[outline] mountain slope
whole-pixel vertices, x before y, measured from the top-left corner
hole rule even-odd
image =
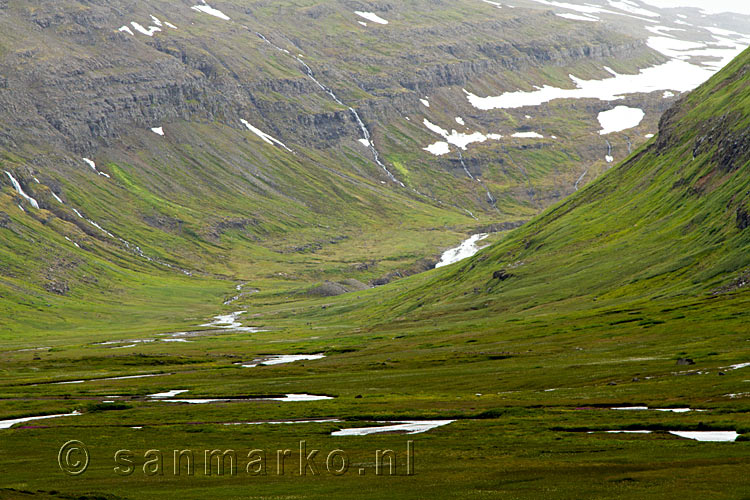
[[[482,165],[495,162],[492,151],[481,161],[437,160],[421,148],[434,138],[418,119],[421,95],[474,82],[480,88],[499,88],[516,72],[597,75],[596,60],[629,72],[663,59],[638,39],[598,27],[592,30],[536,10],[503,11],[469,0],[434,7],[430,2],[384,7],[391,24],[362,26],[348,2],[223,2],[215,7],[224,17],[196,10],[192,2],[87,2],[8,2],[0,5],[0,285],[3,333],[77,329],[87,303],[104,303],[123,312],[113,323],[126,330],[139,329],[138,314],[157,295],[179,315],[185,309],[180,290],[200,307],[218,306],[237,281],[253,279],[282,293],[297,292],[322,279],[355,278],[366,282],[409,268],[458,240],[464,229],[492,222],[519,223],[539,211],[539,203],[529,203],[525,183],[513,169],[493,175]],[[38,211],[17,192],[10,176],[40,205]],[[143,296],[145,283],[162,283],[166,288]],[[540,180],[552,170],[546,163],[533,177]],[[220,293],[217,278],[229,281]],[[440,99],[434,98],[433,110],[439,114]],[[474,181],[487,172],[485,185]],[[576,163],[566,158],[567,171]]]
[[[358,4],[342,0],[290,2],[226,0],[203,10],[190,1],[31,1],[0,3],[0,298],[3,332],[46,332],[97,326],[79,313],[90,302],[118,309],[116,329],[138,331],[155,296],[174,309],[173,326],[161,309],[147,323],[149,331],[197,323],[192,308],[205,312],[231,298],[236,284],[253,280],[256,287],[295,297],[325,280],[376,283],[429,268],[441,251],[485,227],[515,227],[608,169],[609,152],[617,159],[644,141],[660,113],[676,98],[657,90],[628,95],[618,102],[644,109],[644,122],[633,130],[605,138],[599,134],[596,116],[614,104],[596,99],[562,99],[536,107],[480,111],[469,102],[469,93],[487,96],[551,85],[570,89],[576,79],[601,81],[662,64],[668,57],[648,45],[650,22],[610,10],[597,23],[560,17],[543,2],[527,2],[512,9],[477,0]],[[700,23],[680,36],[700,40],[707,54],[717,50]],[[377,12],[388,24],[365,22],[357,10]],[[424,147],[442,142],[449,152],[435,156]],[[16,191],[14,181],[40,205],[38,211]],[[661,11],[664,24],[680,21],[673,13]],[[158,291],[149,290],[148,283],[165,285]]]
[[[663,116],[658,137],[603,177],[471,259],[433,277],[405,296],[399,297],[394,315],[413,308],[415,297],[425,306],[416,316],[429,316],[435,307],[456,310],[481,304],[494,312],[523,310],[534,308],[551,311],[561,306],[577,308],[598,307],[631,301],[670,300],[683,296],[692,297],[743,288],[750,261],[750,233],[747,229],[750,182],[750,77],[750,52],[746,51],[713,79],[681,100]]]
[[[623,499],[743,498],[747,491],[750,414],[748,327],[750,295],[747,291],[750,91],[750,52],[746,53],[664,115],[658,137],[594,182],[466,261],[376,287],[335,297],[298,293],[316,279],[372,276],[414,260],[463,222],[452,212],[385,189],[370,176],[340,175],[350,187],[322,182],[343,172],[317,154],[321,171],[299,166],[286,150],[263,141],[249,147],[234,128],[176,120],[165,126],[166,138],[141,130],[136,154],[127,154],[131,138],[97,164],[114,182],[90,170],[63,183],[66,204],[60,209],[47,187],[58,189],[51,174],[37,185],[21,156],[4,157],[42,207],[38,211],[6,181],[0,199],[2,285],[0,319],[13,319],[13,330],[0,332],[0,390],[2,498],[246,498],[249,482],[260,497],[339,498],[416,498]],[[88,204],[82,215],[154,243],[141,254],[72,212],[73,204]],[[292,182],[320,180],[323,186],[296,185],[277,195],[259,172],[271,163]],[[426,420],[441,425],[419,434],[367,433],[375,426]],[[201,263],[200,251],[216,258],[203,269],[166,268],[169,246],[184,241],[180,261]],[[75,468],[89,455],[92,466],[77,477],[64,474],[65,449]],[[323,458],[331,449],[351,468],[341,476]],[[223,298],[229,324],[204,324]],[[390,475],[377,465],[393,449],[398,474]],[[55,269],[81,282],[65,295]],[[404,474],[408,449],[416,449],[416,474]],[[195,466],[170,463],[175,449],[190,456]],[[347,202],[329,206],[315,197],[318,190]],[[257,451],[269,457],[268,468],[253,469]],[[210,455],[230,463],[213,474]],[[50,282],[28,284],[28,268]],[[112,286],[99,302],[87,290]],[[192,160],[203,167],[184,170],[171,167]],[[232,154],[253,159],[246,162],[217,161]],[[320,476],[309,470],[316,452]],[[72,299],[81,318],[70,319]],[[102,196],[86,197],[94,183]],[[173,159],[166,167],[150,155]],[[57,258],[54,267],[36,257]],[[158,231],[170,235],[162,248]]]

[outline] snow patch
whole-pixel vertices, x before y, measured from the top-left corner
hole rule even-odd
[[[455,130],[449,132],[439,126],[432,123],[428,120],[424,119],[423,123],[426,128],[435,133],[443,137],[448,144],[452,144],[462,150],[466,150],[466,147],[470,144],[476,142],[480,143],[486,141],[489,137],[479,132],[475,132],[468,134],[464,133],[460,133]],[[440,143],[436,143],[423,149],[431,152],[436,151],[445,151],[445,146],[440,145]]]
[[[159,27],[151,26],[147,29],[138,23],[133,21],[131,24],[135,30],[145,35],[152,37],[156,32],[160,32],[161,30]]]
[[[210,6],[204,2],[204,4],[200,5],[192,6],[191,9],[198,12],[202,12],[224,20],[231,20],[231,18],[226,15],[221,11]]]
[[[747,36],[732,30],[728,30],[716,27],[703,27],[713,34],[725,37],[743,37]]]
[[[656,36],[648,38],[647,45],[670,58],[666,63],[646,68],[634,75],[621,75],[610,68],[604,67],[613,77],[600,80],[585,80],[569,75],[576,88],[572,89],[564,89],[546,85],[531,91],[523,91],[509,92],[496,96],[481,97],[464,90],[468,100],[475,108],[483,110],[520,108],[526,106],[537,106],[558,99],[574,99],[595,98],[605,101],[618,100],[629,94],[659,91],[671,91],[684,92],[692,90],[704,82],[733,59],[747,47],[749,40],[737,41],[725,39],[719,40],[724,46],[682,40],[665,36]],[[686,61],[694,57],[718,59],[701,65],[693,64]],[[541,3],[556,4],[560,2],[547,2],[543,0],[534,0]]]
[[[645,28],[650,32],[660,36],[665,36],[669,37],[674,38],[669,32],[676,31],[687,31],[682,28],[677,28],[662,26],[649,26]]]
[[[75,411],[67,414],[45,415],[41,416],[27,417],[15,419],[4,420],[0,420],[0,429],[8,429],[16,424],[21,423],[38,420],[47,419],[80,415],[79,411]]]
[[[706,442],[735,442],[739,434],[734,431],[669,431],[669,433],[683,438]]]
[[[82,158],[85,163],[95,172],[99,175],[103,176],[107,178],[110,178],[110,176],[104,172],[98,171],[95,162],[87,158]]]
[[[416,434],[426,432],[433,429],[453,423],[456,420],[433,420],[431,421],[411,421],[389,422],[378,422],[384,424],[389,423],[393,425],[372,427],[350,428],[332,432],[331,436],[363,436],[371,434],[391,432],[396,432],[410,434]]]
[[[441,156],[450,153],[450,146],[447,142],[439,141],[428,146],[422,149],[436,156]]]
[[[532,0],[537,3],[552,7],[561,8],[574,11],[584,15],[599,14],[605,14],[629,17],[649,22],[658,22],[653,19],[653,15],[659,16],[660,15],[643,9],[638,9],[636,5],[629,2],[621,1],[610,2],[611,5],[619,10],[612,10],[593,5],[589,3],[581,5],[558,1],[544,0]],[[634,12],[636,9],[641,10],[640,15]]]
[[[389,24],[389,22],[374,13],[370,12],[355,11],[354,13],[359,16],[364,18],[372,22],[380,24],[385,25]]]
[[[611,407],[610,410],[629,411],[657,411],[664,412],[681,413],[685,413],[695,411],[707,411],[705,410],[696,410],[689,408],[652,408],[645,406],[630,406],[628,407]]]
[[[170,391],[148,395],[148,397],[156,399],[170,398],[178,395],[181,394],[188,392],[188,390],[170,390]]]
[[[207,404],[221,402],[244,401],[270,401],[293,402],[303,402],[327,400],[334,399],[333,397],[327,396],[307,394],[286,394],[282,397],[268,397],[262,398],[242,399],[233,397],[217,398],[176,399],[168,399],[164,397],[157,398],[162,402],[195,404]]]
[[[132,30],[127,26],[121,26],[118,31],[127,33],[133,36],[135,36]]]
[[[259,366],[269,366],[289,363],[306,360],[315,360],[325,358],[325,354],[311,354],[309,355],[276,355],[268,356],[255,360],[249,364],[242,364],[242,368],[251,368]]]
[[[155,127],[150,129],[153,133],[158,134],[156,135],[164,136],[164,132],[163,127]]]
[[[438,268],[446,266],[460,261],[475,255],[480,249],[477,244],[480,241],[488,237],[487,232],[473,235],[458,246],[445,251],[442,255],[440,260],[435,267]]]
[[[266,398],[266,399],[275,401],[292,402],[317,401],[324,400],[330,400],[335,398],[329,396],[306,394],[285,394],[284,397],[276,398]]]
[[[533,132],[520,132],[512,134],[512,137],[519,138],[543,138],[543,135],[540,134],[532,131]]]
[[[632,108],[625,106],[618,106],[613,109],[599,113],[598,120],[603,129],[598,134],[604,135],[629,129],[638,126],[646,115],[640,108]]]
[[[743,363],[732,365],[726,368],[728,370],[734,370],[750,367],[750,362],[747,362]]]

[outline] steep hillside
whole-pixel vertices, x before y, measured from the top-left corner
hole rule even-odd
[[[479,308],[484,316],[514,313],[543,314],[574,310],[601,309],[625,304],[719,298],[726,294],[744,297],[750,269],[750,234],[748,230],[748,193],[750,189],[750,71],[750,52],[746,51],[703,86],[680,100],[661,120],[658,136],[641,150],[566,201],[555,206],[473,258],[434,275],[386,306],[394,316],[407,314],[411,320]]]

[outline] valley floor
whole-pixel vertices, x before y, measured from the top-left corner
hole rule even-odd
[[[0,498],[206,498],[458,498],[742,498],[749,488],[750,367],[736,356],[746,350],[747,294],[645,303],[599,309],[561,309],[553,314],[529,311],[504,315],[470,310],[430,321],[359,322],[351,312],[357,303],[379,301],[377,289],[331,298],[288,298],[264,291],[253,294],[242,307],[247,312],[215,321],[216,327],[200,327],[209,317],[179,332],[127,338],[101,336],[94,344],[88,334],[51,347],[3,350],[0,420],[47,414],[79,414],[22,422],[1,431],[3,445]],[[331,435],[338,430],[424,420],[445,424],[417,434]],[[735,442],[704,442],[677,436],[675,431],[733,431],[741,435]],[[69,440],[84,442],[90,462],[84,473],[71,477],[61,467],[75,470],[84,456]],[[185,457],[177,476],[174,466],[174,451],[190,450],[194,461],[192,477]],[[205,451],[228,452],[222,476],[215,456],[207,474]],[[395,477],[378,451],[394,450],[396,459]],[[284,364],[280,354],[320,354]],[[306,456],[317,448],[318,453],[300,469],[300,445]],[[405,281],[404,288],[426,278],[418,275]],[[305,393],[328,398],[286,396]],[[695,365],[677,363],[688,356]],[[349,467],[338,475],[344,459]]]

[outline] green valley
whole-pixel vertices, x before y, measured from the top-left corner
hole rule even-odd
[[[750,493],[750,131],[750,39],[741,14],[715,14],[687,7],[670,9],[639,1],[389,2],[228,0],[224,2],[0,1],[0,429],[0,499],[304,498],[739,499]]]

